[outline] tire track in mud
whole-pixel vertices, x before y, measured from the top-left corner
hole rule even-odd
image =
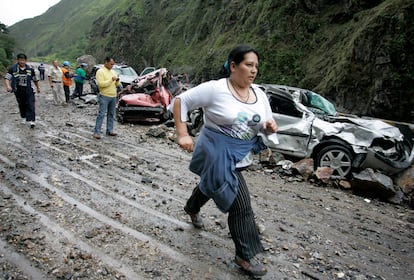
[[[183,175],[187,175],[192,179],[197,177],[188,170],[188,163],[191,157],[189,154],[185,154],[176,148],[167,147],[168,151],[163,152],[156,149],[152,146],[146,147],[143,145],[140,146],[118,139],[111,138],[115,141],[115,145],[111,142],[98,141],[83,136],[85,133],[90,135],[89,132],[82,130],[82,135],[79,134],[79,130],[73,132],[61,131],[59,135],[47,134],[45,135],[51,139],[50,143],[43,141],[37,141],[49,149],[53,149],[60,153],[72,158],[71,161],[80,161],[89,164],[95,168],[99,168],[99,165],[92,165],[93,158],[105,158],[108,162],[115,163],[119,168],[127,169],[128,167],[125,163],[133,164],[134,160],[142,162],[135,165],[136,170],[144,173],[148,173],[148,165],[152,165],[162,168],[162,172],[157,171],[151,172],[150,176],[168,185],[172,180],[181,183],[178,185],[193,185],[198,181],[194,179],[183,184]],[[93,145],[93,147],[81,145],[72,139],[77,138],[89,144]],[[130,172],[124,172],[123,177],[133,177]],[[54,147],[61,144],[64,149]],[[185,196],[188,196],[188,190],[185,190]],[[137,178],[135,175],[135,179],[141,180],[142,176]],[[55,145],[54,141],[62,142]],[[84,160],[89,158],[89,162]],[[153,159],[156,154],[156,160]]]
[[[48,183],[44,176],[40,176],[26,170],[19,170],[25,177],[38,184],[43,188],[47,188],[51,192],[56,194],[64,200],[70,205],[75,205],[83,212],[104,223],[121,231],[125,234],[131,235],[143,242],[148,242],[161,248],[161,252],[171,258],[182,263],[195,265],[193,260],[175,251],[168,246],[164,246],[150,237],[139,232],[129,228],[125,228],[125,226],[114,221],[107,216],[101,214],[81,203],[80,201],[69,196],[64,192]],[[133,206],[135,210],[142,210],[149,214],[144,220],[152,220],[147,217],[152,216],[157,217],[167,222],[176,224],[180,227],[186,229],[193,228],[189,224],[181,222],[180,221],[141,205],[135,202],[132,202],[121,195],[106,190],[93,182],[92,180],[86,179],[76,173],[69,170],[65,170],[60,164],[51,162],[44,158],[43,157],[40,161],[50,166],[49,170],[58,170],[74,178],[82,181],[93,188],[104,193],[109,196],[117,199],[124,204],[128,204]],[[200,235],[215,242],[223,243],[222,239],[207,232],[201,232]],[[13,161],[1,155],[0,159],[7,164],[12,167],[16,165]],[[17,144],[8,142],[7,144],[14,146],[18,150],[28,152],[30,151]],[[203,264],[198,262],[197,261],[196,267],[202,270]],[[215,255],[220,255],[220,253],[216,251]],[[204,270],[209,272],[209,267]],[[217,247],[223,247],[222,243]]]
[[[122,164],[123,162],[132,160],[130,156],[126,157],[122,155],[120,159],[118,159],[113,156],[103,155],[98,150],[89,149],[91,153],[82,155],[71,159],[79,164],[85,164],[92,168],[97,170],[101,169],[102,163],[99,158],[105,159],[110,164],[116,163],[112,165],[111,174],[112,177],[117,177],[118,181],[123,181],[131,185],[136,184],[141,186],[145,185],[137,183],[142,181],[144,175],[138,175],[127,168],[127,164]],[[171,182],[171,176],[165,168],[161,166],[162,172],[151,172],[150,177],[152,178],[156,178],[158,183]],[[43,141],[37,141],[41,144],[49,149],[54,150],[60,154],[65,155],[68,157],[72,157],[74,153],[63,150],[48,143]],[[133,168],[142,173],[147,171],[149,159],[139,156],[138,160],[142,160],[146,163],[138,164]],[[175,196],[168,195],[158,192],[153,188],[147,188],[148,191],[155,193],[160,196],[163,196],[168,199],[178,200]],[[182,191],[178,188],[173,188],[182,196],[186,196],[188,195],[187,191]],[[112,154],[112,150],[108,148],[107,153]],[[93,163],[93,159],[97,159],[98,163]],[[178,201],[184,203],[183,199]],[[142,168],[141,165],[145,165]],[[185,184],[182,181],[181,184]]]
[[[55,151],[59,154],[56,157],[66,156],[71,158],[72,163],[85,163],[94,168],[99,169],[101,165],[106,163],[99,162],[98,164],[93,164],[93,158],[102,158],[109,162],[117,164],[113,168],[117,168],[120,164],[122,169],[117,172],[123,171],[122,177],[133,177],[133,179],[140,181],[143,176],[131,176],[131,172],[126,172],[126,170],[121,170],[128,167],[125,163],[122,167],[121,163],[132,159],[131,157],[145,161],[145,166],[155,161],[149,157],[145,157],[144,153],[152,153],[151,149],[136,148],[144,152],[142,154],[125,156],[128,154],[126,153],[120,153],[111,147],[107,148],[107,143],[93,143],[101,149],[105,149],[104,154],[98,149],[94,149],[89,147],[81,146],[76,143],[69,141],[58,136],[54,136],[50,136],[52,144],[46,142],[38,139],[36,142],[44,146],[49,153],[51,149]],[[166,167],[162,167],[164,172],[152,172],[151,176],[157,175],[155,176],[162,178],[164,182],[171,181],[171,177]],[[56,145],[66,148],[65,146],[70,146],[68,151],[56,147]],[[8,143],[16,145],[15,141],[9,138]],[[136,164],[137,169],[141,168],[141,171],[146,171],[146,169],[140,167],[140,164]],[[55,139],[64,143],[62,146],[61,143],[53,143]],[[166,159],[170,160],[175,158],[167,155]],[[67,161],[62,160],[61,164],[68,165]],[[76,151],[73,150],[78,148],[82,152]],[[19,149],[25,149],[21,144]],[[179,179],[182,185],[182,176]],[[86,142],[91,139],[85,138]],[[125,143],[120,143],[123,145],[128,145]],[[169,165],[168,167],[171,167],[171,161]],[[185,193],[188,195],[186,189]],[[157,152],[161,155],[164,154]],[[27,149],[26,152],[30,152]],[[181,163],[183,162],[179,161],[177,162]]]
[[[60,176],[67,175],[85,183],[93,188],[102,192],[109,196],[114,197],[126,204],[134,205],[135,207],[152,215],[161,217],[166,220],[174,223],[182,227],[189,227],[189,225],[178,221],[175,219],[171,219],[169,215],[162,215],[157,211],[153,211],[151,207],[146,207],[131,200],[120,194],[101,187],[101,184],[96,183],[97,179],[88,179],[81,175],[67,168],[61,163],[57,163],[46,159],[44,156],[40,161],[48,165],[50,170],[60,170],[64,173]],[[158,191],[150,186],[145,186],[147,185],[136,182],[141,182],[142,176],[134,176],[129,172],[121,169],[116,172],[112,172],[111,176],[115,181],[123,183],[123,186],[130,186],[133,188],[139,187],[141,191],[144,191],[152,194],[165,200],[176,201],[182,205],[184,204],[184,200],[167,193]],[[95,154],[85,155],[81,161],[90,167],[95,169],[96,172],[99,172],[100,167],[96,164],[91,163],[88,159],[96,157],[100,154],[94,153]],[[37,141],[49,149],[54,150],[62,154],[70,155],[68,153],[41,141]],[[14,146],[15,148],[29,152],[29,150],[18,144],[7,141],[7,144]],[[185,195],[187,194],[181,191],[180,195]],[[12,162],[5,159],[11,166]]]
[[[19,268],[20,271],[27,275],[29,275],[34,279],[46,279],[47,277],[41,270],[36,268],[32,266],[31,261],[28,259],[23,255],[17,252],[10,248],[10,247],[7,243],[0,239],[0,250],[1,258],[3,258],[14,265]]]
[[[46,132],[41,131],[46,136],[60,138],[59,135],[63,135],[64,141],[80,148],[84,149],[86,147],[78,145],[76,141],[68,141],[74,138],[96,145],[96,147],[101,147],[110,148],[110,153],[124,159],[129,159],[128,152],[124,153],[117,151],[124,149],[128,151],[134,150],[134,152],[138,153],[147,160],[150,160],[149,155],[156,156],[158,160],[172,162],[180,163],[184,160],[190,161],[192,154],[184,153],[178,147],[171,148],[170,146],[168,151],[164,152],[154,149],[154,146],[141,139],[142,135],[137,135],[138,142],[134,144],[134,143],[124,140],[122,134],[115,137],[112,137],[103,135],[103,139],[97,140],[92,138],[92,130],[87,130],[81,127],[76,127],[66,126],[65,130],[61,130],[56,133],[48,130],[49,127],[42,121],[40,123],[42,127],[46,129]],[[115,149],[114,146],[108,146],[108,144],[116,144]]]
[[[124,275],[129,279],[144,279],[144,276],[136,273],[130,268],[125,266],[124,264],[116,259],[110,257],[106,254],[96,248],[92,247],[78,238],[71,232],[65,229],[58,224],[54,222],[45,215],[37,211],[27,203],[27,200],[22,197],[15,194],[11,190],[4,186],[0,184],[0,188],[4,194],[12,196],[16,203],[20,207],[26,212],[31,215],[38,217],[39,223],[46,227],[51,234],[56,236],[60,238],[63,237],[73,244],[76,244],[84,251],[98,257],[101,260],[108,266],[118,271]],[[30,275],[36,279],[41,279],[44,277],[36,278],[35,275],[40,274],[40,272],[36,273],[37,269],[33,271],[30,271]],[[26,263],[22,264],[26,266]]]
[[[122,182],[132,186],[139,186],[143,191],[154,194],[168,200],[176,200],[183,205],[185,201],[176,198],[178,193],[181,197],[185,197],[189,194],[187,190],[183,191],[178,187],[173,188],[174,195],[166,194],[166,188],[162,187],[163,191],[158,191],[152,187],[148,188],[143,184],[135,183],[141,181],[144,175],[137,175],[124,167],[126,166],[118,166],[120,162],[124,161],[129,158],[124,157],[118,159],[113,156],[102,155],[97,149],[88,149],[89,154],[84,155],[74,160],[80,164],[88,164],[87,168],[92,167],[99,172],[101,163],[93,163],[91,160],[98,157],[102,157],[109,161],[116,163],[110,171],[112,177],[116,177],[119,182]],[[52,144],[39,140],[37,142],[43,145],[49,150],[54,150],[60,154],[69,157],[73,155],[72,150],[66,151],[56,147]],[[171,181],[171,176],[163,170],[162,172],[155,172],[151,174],[151,177],[158,177],[157,180],[161,177],[163,178],[161,183],[163,185],[165,181],[169,186]],[[105,152],[111,154],[113,149],[109,148]],[[77,147],[76,142],[73,146],[69,141],[63,140],[72,146]],[[62,162],[58,164],[61,165],[66,164],[66,162]],[[145,167],[140,170],[146,172]],[[139,164],[136,169],[140,169]],[[172,186],[168,187],[172,190]],[[83,167],[78,168],[83,170]],[[180,182],[181,186],[184,183]],[[176,209],[182,208],[181,206]],[[59,139],[56,136],[55,139]],[[55,140],[51,140],[52,143]],[[67,145],[61,145],[64,147]],[[150,151],[146,150],[144,151],[148,152]],[[58,159],[61,156],[57,156]]]

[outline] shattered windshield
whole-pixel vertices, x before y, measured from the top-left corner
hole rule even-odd
[[[314,112],[314,113],[325,114],[333,116],[337,116],[337,112],[333,104],[329,101],[320,95],[311,91],[307,91],[306,93],[307,99],[307,103],[309,104],[303,104],[308,107],[308,109]]]

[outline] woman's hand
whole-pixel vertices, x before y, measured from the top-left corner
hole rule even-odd
[[[188,152],[192,152],[194,148],[194,142],[191,136],[187,135],[183,135],[185,136],[178,136],[177,138],[177,142],[179,146],[183,149]]]
[[[265,121],[263,125],[263,131],[267,134],[275,133],[278,129],[277,123],[273,120],[275,119],[270,119],[266,121]]]
[[[179,97],[177,97],[174,101],[173,113],[176,130],[177,136],[177,142],[180,147],[184,150],[190,153],[194,150],[194,143],[193,139],[188,133],[187,125],[185,121],[181,121],[181,101]]]

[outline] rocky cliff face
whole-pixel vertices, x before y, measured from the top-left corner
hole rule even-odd
[[[341,57],[342,61],[338,61],[330,69],[334,75],[326,75],[316,87],[320,91],[340,105],[350,113],[411,122],[414,122],[414,112],[412,108],[414,103],[413,88],[413,70],[414,54],[410,51],[413,47],[414,29],[413,13],[414,3],[406,1],[385,1],[381,4],[366,8],[369,3],[361,3],[355,14],[355,6],[348,5],[349,9],[345,9],[345,14],[352,15],[351,21],[355,23],[348,27],[345,34],[350,34],[343,39],[343,47],[349,50]]]
[[[122,10],[117,10],[110,16],[101,17],[95,21],[88,50],[103,50],[96,55],[103,56],[105,52],[115,53],[122,60],[127,61],[139,70],[149,65],[168,67],[177,72],[185,71],[190,73],[196,83],[215,78],[230,48],[239,43],[248,43],[255,46],[262,55],[262,67],[258,82],[285,84],[312,89],[324,95],[345,112],[410,122],[414,121],[412,110],[414,104],[413,89],[414,56],[411,51],[414,37],[413,18],[414,4],[410,1],[363,1],[348,0],[338,1],[325,0],[313,1],[304,0],[300,1],[175,1],[144,1],[138,10],[135,3]]]

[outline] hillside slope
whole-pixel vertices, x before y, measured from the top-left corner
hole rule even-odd
[[[262,55],[261,73],[256,82],[287,84],[312,89],[326,96],[345,112],[403,121],[414,122],[413,104],[414,56],[412,52],[414,39],[414,2],[409,0],[347,0],[335,1],[327,0],[311,1],[307,0],[293,1],[272,0],[188,1],[179,0],[161,1],[98,1],[74,1],[64,0],[40,17],[30,21],[31,26],[37,26],[37,22],[44,22],[47,33],[30,32],[34,43],[27,46],[28,51],[38,56],[50,53],[69,56],[80,55],[80,51],[93,55],[99,60],[108,54],[135,67],[138,71],[149,65],[169,68],[176,72],[189,72],[195,83],[215,77],[230,50],[236,43],[247,43],[256,47]],[[11,30],[34,30],[24,21],[13,26]],[[59,19],[59,22],[47,23],[50,18]]]
[[[118,1],[112,0],[91,0],[87,1],[81,0],[62,0],[54,6],[50,8],[43,14],[35,18],[23,20],[10,27],[10,32],[16,40],[18,44],[16,51],[25,51],[29,57],[49,57],[53,59],[57,57],[67,58],[73,61],[79,56],[83,54],[85,48],[89,43],[88,35],[92,28],[93,21],[100,16],[107,13],[115,7]]]

